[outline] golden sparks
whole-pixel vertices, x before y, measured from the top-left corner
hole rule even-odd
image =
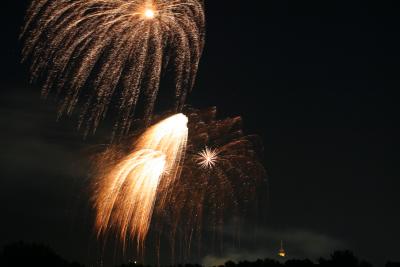
[[[105,116],[111,103],[115,102],[118,113],[114,127],[115,134],[122,135],[129,133],[133,119],[137,117],[135,111],[138,104],[144,108],[139,117],[149,122],[154,110],[160,86],[162,74],[168,73],[174,87],[174,91],[169,100],[169,104],[177,113],[182,110],[187,94],[193,87],[204,44],[205,18],[202,0],[76,0],[72,1],[58,0],[33,0],[28,10],[26,21],[21,37],[25,43],[23,50],[23,60],[31,59],[31,71],[32,81],[38,80],[43,83],[42,95],[46,98],[52,89],[57,89],[60,100],[58,115],[70,115],[79,107],[79,127],[84,129],[84,134],[94,133],[100,122]]]
[[[106,234],[111,227],[118,233],[124,245],[127,239],[137,239],[138,249],[142,248],[150,225],[156,198],[160,200],[161,205],[165,204],[165,198],[175,180],[179,175],[187,140],[188,131],[187,126],[187,118],[182,114],[176,114],[152,126],[141,135],[133,151],[118,162],[112,165],[110,170],[100,174],[96,181],[94,193],[94,206],[96,213],[96,227],[98,235]]]

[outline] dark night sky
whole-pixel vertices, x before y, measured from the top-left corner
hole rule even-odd
[[[288,252],[294,256],[315,258],[326,255],[335,248],[348,249],[380,266],[387,260],[400,260],[399,241],[400,237],[399,154],[398,98],[400,85],[400,68],[399,9],[390,1],[251,1],[206,1],[207,23],[207,42],[195,89],[189,99],[190,104],[200,107],[217,105],[221,116],[243,115],[247,132],[262,135],[265,147],[265,165],[269,173],[270,197],[266,223],[260,225],[260,241],[255,245],[245,235],[242,249],[231,249],[222,256],[208,255],[203,262],[229,257],[236,259],[268,256],[275,252],[278,240],[285,239]],[[92,261],[93,242],[90,232],[90,216],[85,213],[85,169],[83,165],[85,149],[96,142],[95,138],[84,141],[75,130],[75,121],[66,119],[56,123],[54,106],[40,101],[38,85],[28,85],[27,65],[20,64],[20,45],[18,36],[27,2],[7,0],[2,5],[0,79],[0,244],[21,240],[42,242],[50,245],[67,258],[88,263]]]

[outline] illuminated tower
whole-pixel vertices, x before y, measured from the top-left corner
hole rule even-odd
[[[283,247],[283,242],[281,239],[281,246],[279,251],[278,254],[279,257],[286,257],[286,253]]]

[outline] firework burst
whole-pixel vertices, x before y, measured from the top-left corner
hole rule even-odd
[[[189,108],[184,111],[188,119],[188,138],[185,150],[185,159],[179,163],[180,167],[173,179],[166,179],[162,176],[155,198],[151,221],[152,229],[158,249],[162,246],[161,241],[167,239],[172,250],[170,255],[177,258],[181,261],[189,260],[194,247],[198,248],[199,253],[203,253],[205,248],[214,252],[222,250],[224,243],[233,240],[226,240],[223,235],[226,225],[234,225],[237,233],[236,241],[240,240],[240,231],[247,219],[251,221],[253,217],[260,213],[259,198],[266,188],[265,170],[260,162],[262,144],[257,136],[245,135],[242,130],[242,121],[240,117],[217,120],[215,108],[200,110]],[[174,131],[166,131],[161,126],[137,135],[146,142],[145,148],[151,148],[161,152],[166,155],[171,154],[168,149],[161,149],[151,143],[159,143],[157,135],[162,133],[169,140],[179,140],[173,136]],[[104,154],[103,159],[107,162],[116,162],[108,158],[115,151],[122,151],[128,145],[120,144],[114,144],[112,149]],[[168,163],[168,156],[166,156],[165,170],[169,170]],[[164,171],[164,175],[171,175],[170,171]],[[130,150],[127,155],[135,155]],[[204,241],[204,236],[212,238]]]
[[[208,147],[203,148],[205,149],[195,155],[195,159],[199,165],[200,166],[205,169],[212,169],[216,164],[218,160],[218,154],[219,154],[217,150],[208,148]]]
[[[123,242],[124,247],[127,240],[136,238],[138,249],[142,249],[151,221],[156,197],[159,201],[158,206],[166,205],[165,197],[170,189],[171,185],[178,176],[187,140],[187,118],[181,114],[177,114],[158,123],[146,130],[139,138],[131,151],[125,156],[118,158],[118,152],[111,148],[100,157],[98,176],[95,181],[93,201],[96,214],[96,227],[98,235],[104,235],[111,229],[115,230]]]
[[[163,222],[168,221],[168,234],[172,242],[176,241],[180,243],[177,247],[183,247],[188,249],[179,251],[181,259],[186,260],[190,258],[191,248],[195,246],[201,251],[200,247],[213,248],[219,251],[223,250],[224,238],[224,228],[232,223],[237,232],[236,241],[240,241],[240,231],[246,220],[251,220],[260,213],[260,209],[266,193],[266,172],[260,161],[262,145],[258,136],[244,134],[242,130],[242,121],[240,117],[228,118],[220,120],[216,119],[216,108],[200,110],[189,108],[185,112],[189,119],[189,136],[186,156],[181,176],[171,193],[169,209]],[[202,245],[202,240],[204,236],[212,237],[207,246]]]
[[[32,56],[31,72],[33,81],[40,79],[44,83],[42,94],[45,98],[52,88],[57,88],[57,94],[61,96],[59,115],[72,114],[83,94],[86,96],[80,111],[79,127],[84,127],[86,135],[90,129],[95,130],[107,112],[109,105],[113,99],[118,101],[119,116],[115,123],[115,130],[122,135],[128,132],[138,104],[143,101],[144,110],[142,115],[148,122],[154,109],[160,85],[161,73],[171,72],[174,82],[174,111],[181,111],[188,92],[193,86],[204,43],[204,28],[205,20],[202,0],[34,0],[27,11],[27,19],[21,35],[25,42],[23,53],[24,60]],[[83,88],[91,88],[87,93]]]

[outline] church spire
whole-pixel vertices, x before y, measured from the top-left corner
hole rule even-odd
[[[286,253],[283,247],[283,242],[281,239],[281,245],[280,249],[278,253],[278,256],[282,257],[286,257]]]

